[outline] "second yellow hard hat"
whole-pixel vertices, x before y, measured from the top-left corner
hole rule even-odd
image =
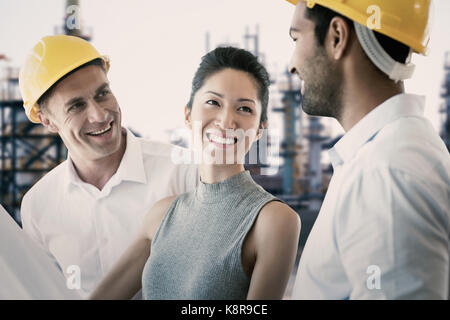
[[[368,19],[372,14],[372,10],[373,6],[377,6],[380,10],[380,20],[379,29],[374,30],[400,42],[410,47],[417,53],[426,54],[430,36],[430,26],[431,0],[403,0],[399,1],[387,0],[286,0],[295,5],[300,1],[305,1],[307,5],[310,9],[317,4],[330,9],[364,26],[366,26]]]

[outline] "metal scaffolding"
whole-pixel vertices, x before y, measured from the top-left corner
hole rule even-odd
[[[441,96],[444,100],[442,107],[440,111],[443,117],[441,132],[440,134],[446,145],[448,150],[450,151],[450,52],[447,52],[445,57],[444,68],[445,72],[444,79],[442,87]]]
[[[19,211],[22,198],[25,193],[36,181],[66,158],[66,149],[62,141],[58,135],[54,134],[49,134],[43,126],[29,122],[26,118],[23,106],[23,101],[19,100],[5,100],[0,102],[0,126],[1,130],[0,137],[1,144],[0,165],[0,202],[16,221],[20,223],[20,216]]]
[[[273,108],[273,112],[280,112],[283,114],[284,136],[281,146],[280,158],[281,156],[284,161],[282,170],[283,184],[282,190],[284,195],[294,195],[294,185],[296,181],[294,173],[295,173],[296,159],[298,152],[299,145],[297,145],[297,135],[301,134],[297,130],[296,122],[301,120],[301,114],[298,115],[299,106],[301,103],[301,96],[299,88],[294,88],[292,81],[292,76],[287,70],[285,73],[287,82],[287,86],[281,89],[282,95],[282,102],[283,106],[279,108]]]

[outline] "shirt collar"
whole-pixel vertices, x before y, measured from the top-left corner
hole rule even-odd
[[[146,183],[147,181],[146,173],[144,167],[144,161],[140,142],[136,136],[129,130],[125,128],[126,138],[126,148],[118,169],[116,172],[107,184],[113,179],[118,182],[126,180],[142,183]],[[84,183],[77,174],[69,153],[68,152],[67,159],[66,177],[67,187],[71,184],[79,185]]]
[[[66,177],[65,181],[67,182],[67,187],[71,185],[69,184],[79,184],[84,182],[79,178],[79,177],[76,171],[72,160],[70,156],[70,155],[69,151],[67,154],[66,167]]]
[[[411,94],[400,94],[390,98],[375,108],[365,116],[355,125],[337,142],[333,148],[329,150],[330,159],[334,168],[348,161],[354,157],[357,152],[364,144],[373,139],[380,130],[389,123],[399,118],[409,116],[420,116],[424,114],[425,97]]]
[[[125,180],[137,182],[142,183],[146,183],[147,181],[146,173],[144,167],[144,160],[140,141],[130,130],[126,129],[126,149],[117,172],[115,175],[121,180]]]

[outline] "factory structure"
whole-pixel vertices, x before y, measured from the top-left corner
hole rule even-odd
[[[331,165],[323,162],[321,156],[322,152],[332,147],[341,136],[330,137],[319,117],[311,117],[302,112],[301,107],[302,99],[299,80],[286,70],[278,74],[272,74],[271,99],[269,103],[269,111],[273,116],[277,115],[281,123],[279,133],[265,137],[269,143],[257,143],[251,148],[266,148],[255,153],[264,158],[258,159],[258,163],[246,165],[256,182],[269,192],[280,198],[302,215],[302,231],[299,244],[304,243],[319,211],[332,173]],[[20,225],[20,205],[23,196],[32,185],[49,171],[67,158],[67,151],[59,136],[51,133],[41,125],[29,122],[25,114],[18,86],[18,67],[9,65],[8,58],[0,52],[0,136],[1,142],[0,165],[0,202]],[[441,95],[443,102],[441,110],[442,118],[442,128],[440,133],[448,148],[450,144],[450,51],[446,56],[444,67],[445,74]],[[244,37],[244,48],[254,53],[263,64],[267,58],[259,50],[259,32],[257,26],[255,33],[251,35],[247,28]],[[63,28],[56,28],[55,33],[64,33],[90,40],[92,35],[84,33],[82,28],[70,28],[70,15],[65,15]],[[184,136],[173,135],[172,143],[183,146],[187,146]],[[206,36],[205,50],[209,52],[211,40],[209,32]],[[66,1],[66,8],[79,5],[78,1]],[[279,152],[272,155],[269,150],[273,143]]]
[[[444,67],[445,73],[441,91],[441,98],[443,99],[442,106],[440,110],[441,116],[441,121],[442,125],[440,134],[446,145],[448,150],[450,151],[450,51],[445,54]]]

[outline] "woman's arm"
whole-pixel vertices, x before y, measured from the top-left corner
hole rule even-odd
[[[151,242],[166,212],[176,196],[172,196],[159,201],[153,206],[145,217],[141,227],[135,239],[119,260],[96,288],[93,293],[89,296],[89,299],[131,299],[141,288],[141,280],[143,269],[147,260],[150,255],[151,246]]]
[[[298,214],[287,205],[277,201],[273,201],[265,205],[259,214],[254,226],[254,242],[256,261],[253,270],[247,299],[282,299],[284,293],[296,258],[301,225]]]

